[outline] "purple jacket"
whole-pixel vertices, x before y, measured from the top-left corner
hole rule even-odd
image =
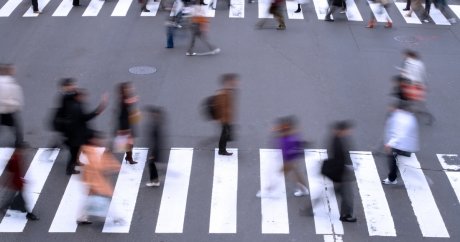
[[[302,147],[300,145],[300,141],[299,137],[295,134],[289,134],[291,135],[282,136],[278,137],[278,147],[282,150],[283,158],[284,162],[289,162],[294,160],[301,155],[302,155],[303,151]]]

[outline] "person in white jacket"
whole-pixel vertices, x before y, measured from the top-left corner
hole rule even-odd
[[[387,178],[382,181],[383,184],[397,184],[397,163],[396,158],[400,155],[410,157],[412,153],[419,151],[419,141],[417,120],[414,114],[410,111],[410,107],[407,102],[401,101],[394,110],[387,120],[385,128],[385,151],[387,154],[389,166],[389,173]]]
[[[20,124],[18,115],[22,108],[23,104],[23,92],[20,86],[13,77],[15,73],[15,67],[11,64],[0,64],[0,125],[8,126],[14,129],[16,139],[15,142],[16,145],[23,145],[23,135],[22,128]]]
[[[424,64],[421,60],[417,52],[410,50],[406,50],[404,53],[405,57],[404,61],[403,66],[401,69],[401,75],[406,78],[412,82],[425,86],[426,84],[426,69]]]

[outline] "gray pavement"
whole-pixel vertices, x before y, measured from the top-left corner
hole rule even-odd
[[[164,22],[169,12],[160,12],[154,17],[139,17],[138,5],[134,1],[126,17],[110,17],[115,1],[107,1],[97,17],[82,17],[87,1],[81,0],[83,7],[72,9],[68,17],[52,17],[51,13],[61,1],[51,1],[42,15],[36,18],[21,17],[30,5],[25,1],[8,17],[0,18],[0,62],[16,63],[17,79],[24,88],[26,103],[23,118],[27,141],[35,148],[46,147],[52,135],[44,126],[56,92],[56,83],[59,78],[69,76],[78,78],[78,85],[89,89],[91,106],[95,106],[102,92],[110,92],[112,102],[105,113],[95,120],[94,127],[110,133],[114,129],[115,85],[122,81],[133,81],[141,100],[141,105],[153,104],[165,107],[168,115],[169,143],[171,147],[190,147],[195,148],[183,234],[154,234],[163,187],[151,190],[143,186],[149,172],[145,169],[129,234],[101,234],[102,224],[78,228],[77,233],[48,233],[49,228],[68,181],[64,173],[67,151],[61,151],[34,209],[42,219],[38,222],[29,222],[23,233],[0,233],[0,241],[207,241],[324,241],[323,236],[316,234],[313,218],[299,215],[299,208],[306,206],[305,200],[288,195],[290,234],[274,235],[261,234],[261,204],[255,194],[259,188],[259,148],[270,148],[270,129],[276,117],[288,114],[298,115],[304,138],[314,141],[314,148],[324,148],[329,124],[337,119],[352,119],[356,121],[354,136],[356,150],[375,151],[381,139],[386,109],[389,102],[390,78],[398,72],[394,67],[401,63],[401,51],[407,47],[419,51],[428,69],[429,81],[428,107],[437,119],[433,127],[421,126],[421,151],[417,153],[426,177],[431,181],[431,189],[450,235],[447,239],[423,238],[404,186],[385,190],[397,231],[397,237],[369,237],[361,199],[356,195],[357,224],[345,224],[343,241],[460,241],[459,202],[437,159],[436,154],[459,153],[458,131],[459,121],[457,90],[460,90],[458,61],[460,56],[460,29],[459,25],[441,26],[430,23],[418,25],[406,24],[394,5],[390,12],[395,26],[391,29],[384,29],[382,25],[372,30],[364,28],[370,9],[364,1],[356,2],[365,22],[352,22],[337,13],[334,24],[317,20],[312,4],[304,8],[304,20],[288,20],[285,32],[272,29],[254,30],[257,19],[257,4],[247,4],[244,19],[230,19],[225,4],[220,3],[215,18],[211,19],[210,41],[223,50],[218,56],[187,57],[188,35],[182,32],[178,34],[174,49],[164,49],[166,40]],[[199,109],[203,99],[218,88],[218,76],[226,72],[236,72],[242,76],[238,103],[237,140],[229,146],[239,148],[237,234],[209,234],[209,211],[213,171],[213,150],[217,144],[218,126],[204,120]],[[159,71],[150,75],[133,75],[127,71],[131,66],[154,66]],[[380,177],[384,178],[387,171],[385,157],[374,156]],[[146,146],[146,140],[140,128],[141,136],[135,146]],[[1,147],[9,145],[2,128]],[[162,179],[166,170],[166,163],[160,163],[159,168]],[[30,149],[30,159],[36,150]],[[7,0],[0,0],[1,7]],[[448,4],[460,4],[457,0]]]

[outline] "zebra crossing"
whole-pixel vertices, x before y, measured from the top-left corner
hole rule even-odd
[[[172,4],[169,0],[149,0],[147,7],[151,12],[141,12],[137,2],[132,0],[119,0],[115,2],[100,0],[92,0],[86,5],[77,8],[86,8],[81,15],[83,17],[91,17],[100,16],[99,14],[103,8],[108,8],[112,9],[110,16],[115,17],[122,17],[127,16],[130,9],[135,8],[132,12],[142,17],[154,17],[158,14],[162,1],[166,4]],[[22,0],[6,0],[5,4],[0,5],[0,18],[10,17],[14,12],[18,12],[24,17],[39,17],[43,16],[62,17],[67,17],[75,7],[72,4],[72,0],[52,0],[61,2],[56,7],[52,4],[50,4],[51,0],[38,0],[39,8],[42,14],[34,13],[31,6],[24,9],[25,5]],[[421,20],[415,13],[410,17],[406,16],[406,12],[402,10],[405,6],[406,2],[394,2],[392,8],[391,14],[377,4],[369,1],[365,4],[356,5],[355,0],[347,0],[347,9],[345,14],[347,21],[359,22],[364,20],[361,12],[367,12],[370,10],[375,15],[378,22],[385,22],[387,16],[398,14],[402,17],[407,24],[422,24]],[[244,0],[230,0],[231,4],[229,8],[224,10],[219,8],[217,11],[209,6],[202,6],[201,11],[208,17],[214,17],[228,12],[228,18],[245,18],[245,11],[253,11],[254,8],[248,7]],[[318,20],[324,20],[327,9],[329,7],[328,0],[312,0],[312,4],[304,6],[307,8],[313,8]],[[297,20],[303,20],[306,15],[312,12],[305,13],[305,8],[299,13],[294,12],[297,7],[297,2],[293,1],[286,1],[286,10],[285,14],[288,19]],[[432,7],[430,13],[431,18],[436,25],[451,25],[448,19],[436,8]],[[261,0],[257,2],[258,18],[274,18],[268,11],[270,0]],[[453,5],[448,5],[451,12],[452,12],[460,19],[460,5]],[[180,2],[174,1],[170,16],[177,14],[175,9]],[[208,5],[213,3],[213,0],[207,0]],[[214,0],[214,3],[222,0]]]
[[[194,153],[194,148],[171,148],[169,155],[156,225],[153,234],[172,234],[183,233],[186,212],[189,207],[187,203]],[[372,151],[351,151],[350,155],[354,168],[361,204],[356,204],[355,208],[362,205],[369,236],[394,237],[398,236],[394,221],[394,215],[388,203],[388,199],[380,179]],[[202,199],[210,199],[209,234],[236,234],[238,218],[238,168],[239,160],[238,149],[229,149],[233,156],[221,156],[214,150],[214,164],[211,197]],[[290,234],[290,228],[285,177],[278,172],[283,163],[280,149],[259,149],[260,173],[261,234]],[[306,149],[304,161],[306,167],[316,234],[325,236],[325,241],[340,241],[345,233],[343,225],[339,218],[339,207],[332,182],[320,174],[322,160],[327,159],[327,149]],[[414,154],[410,157],[398,157],[399,169],[403,183],[422,236],[428,238],[449,238],[450,235],[417,156]],[[148,148],[134,148],[133,155],[139,163],[135,165],[123,164],[117,177],[114,192],[101,233],[129,233],[136,205],[143,172],[147,160]],[[66,187],[48,230],[49,233],[75,233],[78,227],[76,222],[78,214],[84,203],[85,187],[81,184],[80,175],[72,175]],[[33,209],[38,200],[47,194],[42,194],[42,190],[59,153],[59,149],[40,148],[36,152],[24,177],[31,185],[26,187],[25,198]],[[458,159],[458,154],[435,154],[460,204],[460,164],[453,164],[452,160]],[[24,213],[8,211],[11,216],[5,216],[0,224],[0,232],[23,232],[28,223]],[[0,148],[0,176],[4,171],[6,162],[15,150],[11,148]],[[122,218],[124,222],[120,224],[114,222],[114,218]],[[86,157],[82,154],[79,161],[86,163]],[[100,148],[101,154],[105,148]]]

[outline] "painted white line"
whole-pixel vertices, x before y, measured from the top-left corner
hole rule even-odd
[[[77,220],[81,213],[84,208],[88,192],[86,186],[81,179],[81,175],[77,174],[73,174],[70,178],[66,188],[49,230],[49,232],[67,233],[71,233],[76,232],[77,228]],[[85,154],[80,154],[79,161],[85,164],[89,163]],[[101,154],[106,150],[102,147],[97,150]]]
[[[3,173],[5,168],[13,153],[14,152],[14,148],[0,148],[0,177]]]
[[[123,162],[119,173],[106,219],[102,233],[129,233],[131,223],[141,181],[144,168],[147,158],[148,152],[148,148],[133,148],[133,159],[139,163],[132,165]],[[123,223],[114,223],[114,219],[121,219]]]
[[[460,166],[458,165],[450,165],[445,161],[451,157],[454,157],[458,159],[458,155],[444,154],[437,154],[437,157],[442,166],[445,170],[446,176],[447,176],[456,195],[459,202],[460,202],[460,172],[457,172],[460,170]]]
[[[73,4],[73,0],[62,0],[61,4],[58,7],[54,12],[52,15],[53,16],[59,16],[63,17],[68,16],[68,15],[73,7],[72,2]]]
[[[193,153],[193,149],[189,148],[171,148],[163,191],[155,233],[182,233],[183,229],[185,214],[191,170]]]
[[[258,18],[273,18],[273,15],[268,13],[271,2],[270,0],[259,0],[258,3]]]
[[[224,156],[218,155],[218,149],[215,150],[214,169],[214,173],[211,205],[210,216],[209,233],[236,233],[237,228],[236,224],[237,220],[237,199],[238,177],[238,153],[237,149],[227,149],[234,154],[231,156]]]
[[[415,12],[413,13],[412,13],[411,17],[407,17],[406,14],[409,12],[407,11],[403,11],[404,7],[405,9],[406,3],[404,2],[395,2],[393,3],[397,6],[396,7],[404,19],[405,19],[406,23],[411,24],[422,24],[418,17],[417,16]]]
[[[448,5],[449,7],[452,11],[453,12],[454,12],[457,17],[460,18],[460,5]]]
[[[22,0],[8,0],[4,6],[0,9],[0,17],[6,17],[10,16],[13,11],[22,3]]]
[[[142,11],[141,16],[156,16],[160,5],[160,1],[158,1],[150,0],[147,4],[147,9],[151,11],[149,12],[143,12]],[[144,0],[147,1],[149,0]]]
[[[287,14],[289,19],[304,19],[303,13],[303,9],[301,9],[301,12],[297,13],[294,12],[298,9],[298,5],[297,1],[286,1],[286,6]]]
[[[45,154],[49,154],[49,149],[45,148],[40,148],[35,155],[24,177],[26,183],[25,188],[23,195],[29,210],[32,211],[40,195],[47,178],[53,166],[59,151],[59,149],[55,149],[55,151],[51,157]],[[22,232],[26,225],[27,221],[26,216],[25,218],[26,213],[17,213],[8,209],[7,213],[11,215],[10,217],[4,217],[0,225],[0,232]]]
[[[422,233],[424,237],[450,237],[430,189],[427,181],[421,169],[420,164],[414,153],[411,157],[398,156],[399,167],[400,173],[405,185],[412,206]]]
[[[127,13],[133,1],[134,0],[118,0],[118,2],[113,11],[111,15],[112,16],[126,16]],[[140,9],[137,10],[140,11]]]
[[[346,15],[349,21],[363,21],[363,19],[356,5],[354,0],[347,0],[346,3],[347,8]]]
[[[353,162],[355,170],[356,179],[364,209],[368,230],[370,236],[396,236],[396,232],[392,216],[390,210],[377,170],[371,151],[366,153],[368,154],[350,152],[350,156]]]
[[[310,190],[310,194],[314,216],[316,234],[340,235],[344,233],[342,223],[339,219],[340,215],[332,181],[325,177],[320,173],[323,160],[327,158],[327,151],[322,149],[314,150],[307,149],[305,152],[305,161],[307,169]]]
[[[231,1],[231,5],[229,11],[229,17],[232,18],[244,18],[245,12],[245,0],[229,0]]]
[[[97,16],[101,9],[102,9],[103,5],[106,2],[103,0],[91,0],[91,1],[85,10],[85,11],[82,16]]]
[[[260,149],[260,159],[261,199],[262,227],[262,234],[289,234],[289,224],[287,204],[285,180],[284,175],[281,171],[283,164],[282,151],[278,149]]]
[[[36,17],[40,14],[34,13],[33,12],[33,7],[31,6],[26,12],[23,16],[24,17]],[[38,6],[40,11],[42,11],[50,1],[51,0],[38,0]]]
[[[434,4],[433,3],[430,9],[430,14],[429,14],[434,23],[438,25],[451,25],[449,21],[447,19],[441,12],[441,11],[434,6]],[[424,8],[425,8],[425,4],[422,4]]]
[[[390,18],[387,11],[386,10],[381,4],[374,3],[370,1],[368,1],[370,7],[378,23],[379,22],[387,22],[387,18]]]
[[[343,242],[343,240],[342,235],[324,235],[324,242]]]
[[[205,13],[204,16],[209,17],[215,17],[215,10],[217,2],[217,0],[209,0],[207,1],[203,1],[208,5],[200,5],[200,11],[204,12]],[[213,10],[211,7],[212,5],[214,8]]]
[[[315,11],[319,20],[324,20],[329,7],[328,1],[326,0],[313,0],[314,8],[315,6]],[[333,17],[331,14],[331,19],[333,19]]]

